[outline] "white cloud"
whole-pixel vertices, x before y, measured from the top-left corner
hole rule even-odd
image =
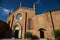
[[[10,11],[11,10],[5,9],[1,9],[5,12],[4,13],[8,15]]]
[[[3,9],[3,11],[8,12],[11,10],[5,9]]]
[[[0,7],[0,11],[1,10],[3,11],[0,13],[4,13],[1,15],[9,15],[9,12],[11,12],[12,14],[13,10],[12,8],[11,10],[4,8]]]

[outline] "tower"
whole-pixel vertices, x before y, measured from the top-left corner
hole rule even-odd
[[[22,0],[20,0],[20,9],[22,6]]]
[[[36,3],[33,4],[33,9],[36,9]]]

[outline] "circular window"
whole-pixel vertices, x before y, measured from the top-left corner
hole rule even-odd
[[[16,19],[18,20],[22,19],[22,14],[20,12],[18,15],[17,13]]]

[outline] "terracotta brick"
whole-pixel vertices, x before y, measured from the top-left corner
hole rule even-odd
[[[40,31],[37,31],[41,28],[45,29],[44,34],[45,39],[46,38],[50,38],[53,39],[54,37],[54,30],[55,29],[55,30],[56,30],[60,29],[60,11],[59,10],[55,11],[49,12],[51,11],[49,11],[43,14],[35,15],[35,9],[27,8],[22,7],[18,9],[15,11],[15,12],[8,16],[8,20],[6,21],[10,21],[12,24],[12,17],[14,14],[14,19],[12,27],[12,30],[16,24],[17,23],[19,22],[22,28],[22,38],[24,38],[25,29],[27,33],[29,31],[30,33],[31,31],[33,35],[37,35],[40,39]],[[16,21],[16,16],[18,13],[22,13],[22,19],[17,22]],[[28,20],[29,18],[32,19],[32,24],[31,22],[32,26],[31,24],[32,28],[31,30],[28,30],[28,23],[29,25]],[[53,19],[54,28],[53,28],[52,21]],[[52,19],[51,21],[51,17],[50,12],[52,14]],[[25,15],[27,12],[27,19],[26,19],[26,15]],[[10,26],[11,28],[11,23]],[[26,20],[26,24],[25,23]],[[25,28],[26,26],[26,30]]]

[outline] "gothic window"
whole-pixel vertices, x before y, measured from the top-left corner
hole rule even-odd
[[[32,21],[31,19],[28,19],[28,30],[31,30],[32,29],[31,25]]]

